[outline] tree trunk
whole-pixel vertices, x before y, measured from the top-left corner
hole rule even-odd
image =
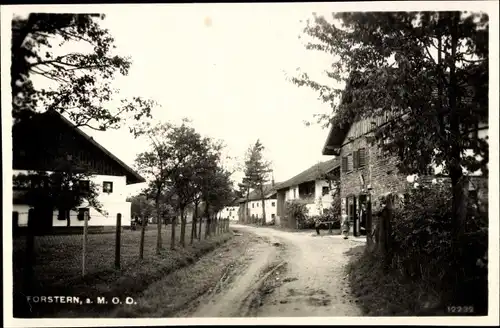
[[[262,183],[260,187],[261,191],[261,195],[262,213],[262,217],[263,215],[262,221],[262,225],[265,225],[266,219],[265,202],[265,198],[264,191]]]
[[[205,204],[205,209],[206,225],[205,234],[205,238],[207,238],[207,236],[210,236],[211,222],[211,220],[209,214],[209,206],[207,202]]]
[[[185,245],[185,238],[186,222],[185,213],[184,215],[185,210],[182,206],[181,211],[181,225],[180,240],[180,244],[184,249]]]
[[[170,246],[171,250],[174,250],[175,248],[176,228],[176,221],[177,217],[174,215],[171,221],[171,244]]]
[[[158,195],[155,201],[156,206],[157,222],[157,237],[156,254],[159,255],[162,247],[162,242],[161,233],[162,221],[160,211],[160,202],[159,197]]]
[[[199,242],[201,240],[202,232],[202,228],[203,218],[200,218],[198,229],[198,238]]]
[[[63,209],[62,211],[67,223],[67,227],[70,227],[71,226],[70,211],[71,210]]]
[[[248,222],[249,220],[249,203],[248,205],[249,199],[249,190],[247,190],[246,201],[244,205],[244,223],[250,223]]]
[[[193,214],[192,227],[191,231],[192,230],[190,243],[192,244],[194,239],[197,238],[197,228],[198,210],[198,205],[199,204],[195,203],[194,213]]]
[[[141,230],[140,249],[140,256],[139,256],[141,260],[144,258],[144,246],[145,236],[146,222],[146,218],[143,216],[141,219]]]

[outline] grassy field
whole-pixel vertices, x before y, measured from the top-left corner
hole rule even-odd
[[[39,296],[59,295],[80,297],[82,300],[100,297],[131,297],[145,289],[148,285],[173,271],[196,261],[198,257],[212,250],[229,239],[233,233],[221,234],[205,239],[202,227],[202,241],[195,240],[193,245],[189,245],[191,227],[189,225],[186,234],[187,245],[184,249],[179,245],[180,225],[176,230],[177,245],[175,250],[170,250],[171,226],[162,227],[163,250],[159,256],[155,254],[156,242],[156,226],[149,226],[145,235],[144,260],[139,260],[140,230],[135,231],[125,230],[121,236],[121,270],[114,269],[115,251],[115,237],[113,233],[88,235],[87,275],[82,278],[82,235],[72,235],[43,236],[35,238],[35,259],[33,289],[27,293]],[[73,304],[28,304],[23,293],[23,270],[25,255],[25,237],[15,238],[13,247],[14,313],[15,317],[60,317],[66,312],[80,312],[83,317],[93,317],[97,312],[110,310],[105,306],[85,305],[77,307]]]

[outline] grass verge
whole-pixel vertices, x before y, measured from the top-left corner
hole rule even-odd
[[[88,275],[81,277],[81,236],[76,235],[64,236],[45,236],[36,238],[36,251],[35,280],[29,296],[63,296],[78,297],[83,304],[57,304],[45,302],[27,302],[26,295],[20,292],[22,287],[23,245],[22,240],[14,240],[14,296],[14,317],[95,317],[108,312],[113,308],[111,298],[117,297],[123,300],[127,297],[133,297],[144,290],[152,283],[162,278],[173,271],[193,263],[199,258],[227,241],[233,236],[232,232],[194,241],[193,245],[188,245],[184,248],[177,246],[175,250],[170,250],[170,229],[162,229],[163,247],[160,255],[155,255],[156,233],[155,229],[148,229],[145,237],[144,260],[139,260],[139,249],[140,231],[126,231],[122,233],[121,261],[122,265],[120,270],[114,269],[114,234],[89,235],[88,252]],[[109,304],[97,304],[97,297],[105,297]],[[88,298],[93,304],[85,304]]]
[[[349,283],[352,292],[358,301],[365,315],[372,316],[407,316],[444,315],[439,303],[440,297],[438,293],[427,286],[423,283],[405,280],[398,273],[384,271],[382,261],[372,254],[364,251],[366,246],[360,245],[347,252],[346,255],[350,256],[350,261],[346,268]]]
[[[121,305],[113,312],[108,315],[112,317],[189,317],[201,302],[210,301],[211,296],[219,292],[231,283],[237,276],[245,256],[245,252],[255,244],[261,242],[252,234],[244,232],[240,233],[235,230],[235,236],[222,246],[205,255],[193,265],[175,271],[152,284],[137,297],[135,305]]]

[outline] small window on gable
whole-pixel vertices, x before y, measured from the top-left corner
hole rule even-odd
[[[271,202],[271,206],[274,207],[275,207],[275,202]]]
[[[113,191],[113,182],[108,181],[104,181],[103,184],[103,192],[106,193],[112,193]]]
[[[322,189],[322,195],[324,196],[328,194],[330,190],[331,189],[327,186],[323,186]]]

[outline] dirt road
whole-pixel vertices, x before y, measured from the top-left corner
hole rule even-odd
[[[346,251],[355,246],[360,245],[364,241],[353,239],[345,240],[338,236],[317,236],[310,232],[285,232],[270,228],[233,225],[234,229],[251,232],[259,236],[261,241],[251,246],[236,262],[233,269],[223,276],[215,293],[208,293],[196,302],[196,306],[177,315],[179,316],[200,317],[230,317],[253,316],[265,317],[288,316],[361,316],[361,311],[349,293],[344,267],[347,262]]]

